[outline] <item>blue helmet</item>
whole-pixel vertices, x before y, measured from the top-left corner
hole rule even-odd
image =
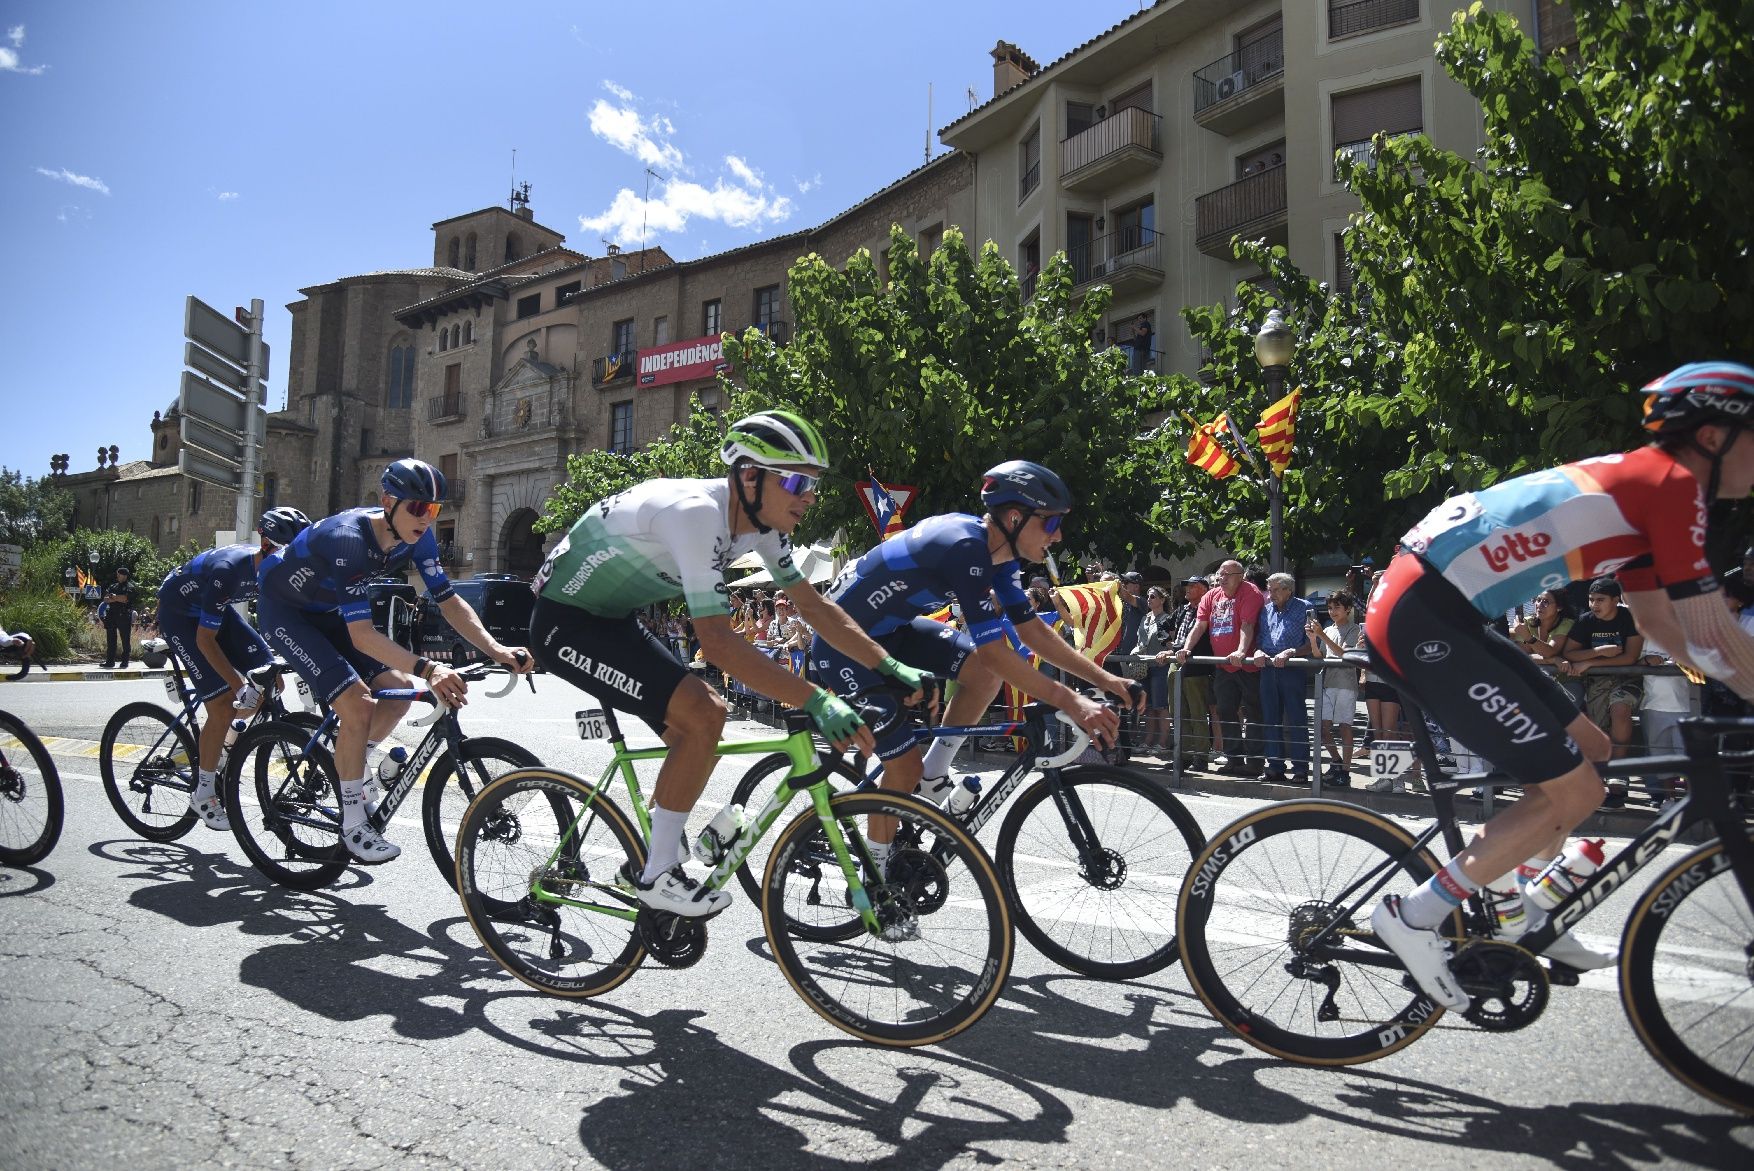
[[[383,492],[395,499],[439,503],[446,501],[447,489],[445,477],[433,465],[417,459],[403,458],[389,465],[385,470],[380,481]]]
[[[1658,434],[1686,432],[1708,423],[1747,427],[1754,423],[1754,368],[1737,362],[1693,362],[1677,368],[1647,384],[1640,392],[1644,397],[1644,429]]]
[[[1072,496],[1062,479],[1045,466],[1030,461],[1015,460],[1002,463],[984,473],[980,500],[988,510],[1007,504],[1017,504],[1039,513],[1064,513],[1072,508]]]
[[[260,519],[257,530],[260,535],[277,545],[285,546],[312,523],[302,511],[284,506],[268,509]]]

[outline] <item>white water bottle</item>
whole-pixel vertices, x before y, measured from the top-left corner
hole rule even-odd
[[[408,755],[406,748],[400,745],[394,745],[380,759],[376,772],[380,784],[387,785],[395,780],[399,775]]]
[[[234,746],[239,736],[247,728],[247,722],[242,719],[233,719],[229,724],[216,765],[215,772],[221,774],[226,773],[229,753]]]
[[[1574,892],[1579,886],[1599,869],[1605,860],[1604,840],[1579,839],[1566,849],[1563,854],[1526,885],[1523,892],[1525,902],[1533,904],[1543,912],[1551,911]]]
[[[974,806],[978,800],[982,789],[981,777],[975,776],[968,776],[955,786],[945,802],[944,808],[949,813],[956,816],[962,815]]]
[[[717,865],[723,858],[728,850],[743,836],[747,823],[745,812],[741,805],[733,803],[722,808],[696,838],[692,848],[693,857],[707,865]]]

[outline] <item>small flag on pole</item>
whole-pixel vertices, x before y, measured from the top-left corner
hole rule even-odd
[[[904,485],[885,486],[876,476],[874,470],[868,469],[868,482],[861,488],[861,497],[874,524],[884,541],[904,530],[903,516],[917,493],[916,487]]]
[[[1227,427],[1227,415],[1222,414],[1209,424],[1199,424],[1189,416],[1189,422],[1195,426],[1187,451],[1187,461],[1216,478],[1222,479],[1238,473],[1239,464],[1226,450],[1217,436],[1220,429]]]
[[[1255,427],[1263,451],[1276,477],[1281,477],[1291,461],[1296,418],[1302,390],[1298,388],[1265,410]]]
[[[1060,612],[1074,633],[1078,650],[1086,657],[1099,664],[1118,647],[1123,631],[1123,606],[1117,581],[1106,581],[1072,586],[1060,586],[1054,591],[1060,604]]]

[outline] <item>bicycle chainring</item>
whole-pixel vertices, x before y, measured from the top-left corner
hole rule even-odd
[[[678,969],[691,967],[704,955],[708,940],[707,924],[702,920],[685,918],[672,913],[642,908],[636,918],[636,928],[645,950],[663,966]]]
[[[1540,1017],[1549,1001],[1549,983],[1547,970],[1534,955],[1514,945],[1495,941],[1472,939],[1463,942],[1451,962],[1452,973],[1471,999],[1470,1006],[1463,1015],[1469,1021],[1485,1031],[1508,1032],[1522,1029]]]
[[[914,914],[926,915],[938,911],[948,899],[950,885],[946,869],[938,859],[922,850],[911,849],[897,849],[888,860],[884,888],[887,895],[911,908]]]

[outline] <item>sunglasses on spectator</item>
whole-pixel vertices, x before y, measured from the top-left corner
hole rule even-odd
[[[780,487],[790,495],[799,496],[815,490],[820,480],[819,476],[803,473],[793,473],[785,474],[774,472],[779,481]]]
[[[419,519],[437,516],[443,507],[441,503],[415,500],[404,500],[402,502],[410,516]]]

